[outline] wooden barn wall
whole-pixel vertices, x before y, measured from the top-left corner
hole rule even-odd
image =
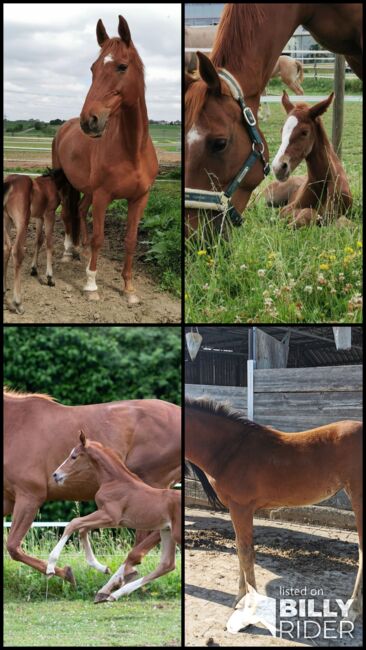
[[[216,401],[225,402],[229,403],[234,409],[242,411],[243,416],[247,416],[247,387],[220,386],[191,384],[185,384],[185,397],[196,398],[206,396]]]
[[[362,420],[362,365],[352,366],[335,366],[308,368],[291,368],[254,370],[254,420],[262,424],[271,425],[285,431],[297,431],[307,429],[343,419]]]
[[[237,386],[247,386],[247,369],[246,358],[244,355],[240,355],[233,353],[217,353],[200,351],[194,362],[187,362],[185,365],[185,381],[189,384],[212,385]]]

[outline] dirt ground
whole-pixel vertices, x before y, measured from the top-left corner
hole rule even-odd
[[[151,268],[140,260],[143,244],[138,244],[134,265],[134,283],[141,303],[130,308],[122,291],[123,281],[121,274],[123,259],[123,225],[108,219],[108,215],[105,222],[105,241],[98,259],[97,285],[100,298],[98,302],[89,301],[82,292],[86,279],[86,257],[66,264],[62,263],[64,231],[60,218],[56,219],[54,239],[53,271],[55,286],[51,287],[40,283],[39,278],[30,276],[30,271],[35,239],[35,223],[30,224],[27,239],[27,245],[21,273],[24,314],[20,315],[10,312],[4,303],[4,323],[179,323],[181,319],[181,302],[169,293],[160,291],[158,285],[151,278]],[[44,277],[46,268],[46,254],[44,244],[39,257],[39,270],[40,278]],[[7,286],[7,296],[12,299],[13,275],[13,267],[11,259],[9,263]]]
[[[306,639],[302,636],[293,640],[286,638],[274,638],[263,625],[249,627],[235,635],[226,631],[226,624],[233,610],[232,603],[237,590],[238,576],[238,561],[235,549],[234,535],[229,515],[202,509],[185,507],[185,646],[192,646],[324,646],[362,646],[362,622],[356,622],[352,637],[326,639],[322,638]],[[289,587],[323,589],[324,597],[332,599],[334,611],[334,597],[340,598],[345,602],[352,592],[356,575],[358,555],[357,544],[357,534],[353,532],[259,519],[255,519],[256,577],[258,592],[278,599],[280,587]],[[323,602],[315,597],[315,606]]]

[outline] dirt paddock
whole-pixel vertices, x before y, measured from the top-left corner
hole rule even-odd
[[[35,221],[31,222],[27,236],[26,251],[21,272],[23,306],[26,312],[21,315],[10,312],[4,303],[4,323],[169,323],[176,323],[181,321],[181,302],[166,292],[160,291],[157,282],[153,281],[150,267],[140,259],[144,252],[140,237],[134,262],[134,283],[142,304],[129,308],[122,291],[123,281],[121,274],[123,261],[123,234],[125,225],[106,216],[105,224],[105,241],[98,259],[97,283],[100,297],[98,302],[89,302],[82,289],[86,279],[86,257],[66,264],[61,262],[63,252],[64,228],[59,216],[56,220],[54,238],[53,270],[55,286],[50,287],[40,282],[45,275],[46,263],[45,245],[43,245],[39,258],[39,278],[30,276],[31,264],[35,241]],[[7,296],[12,299],[13,277],[13,264],[10,258],[8,271]]]
[[[238,576],[238,561],[235,549],[234,533],[228,513],[219,513],[205,509],[185,507],[185,646],[333,646],[362,646],[362,622],[356,621],[352,640],[348,635],[344,639],[319,637],[306,640],[302,634],[299,638],[276,638],[262,625],[248,627],[236,635],[231,634],[224,629],[232,611],[232,602],[237,592]],[[279,597],[280,588],[323,589],[323,594],[321,598],[315,596],[315,607],[323,606],[323,598],[331,598],[330,610],[335,611],[334,599],[339,598],[345,602],[351,595],[356,575],[358,558],[357,533],[329,528],[261,519],[255,519],[254,540],[256,552],[256,576],[258,592],[275,598]]]

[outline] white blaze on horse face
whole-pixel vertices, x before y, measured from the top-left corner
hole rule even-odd
[[[282,135],[282,141],[278,151],[272,163],[272,168],[275,173],[279,170],[281,162],[281,158],[285,153],[290,141],[291,135],[298,122],[297,118],[293,116],[290,116],[285,123],[283,128]]]
[[[204,135],[204,133],[198,129],[195,125],[193,125],[187,134],[187,143],[189,147],[196,142],[197,142],[203,139]]]
[[[112,62],[113,60],[113,56],[110,54],[108,54],[108,55],[104,57],[104,64],[109,63],[107,62]]]

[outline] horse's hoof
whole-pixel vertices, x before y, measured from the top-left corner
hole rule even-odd
[[[126,291],[127,303],[129,307],[131,307],[140,303],[140,300],[138,296],[132,291],[133,292]]]
[[[94,604],[99,604],[99,603],[108,601],[109,595],[110,594],[104,593],[100,593],[98,592],[95,596],[94,600]]]
[[[115,602],[116,600],[117,599],[112,596],[114,595],[109,595],[107,599],[107,602]]]
[[[85,294],[86,297],[88,301],[98,301],[100,298],[98,292],[99,291],[88,291],[84,290]]]
[[[52,276],[47,275],[46,278],[47,276],[47,285],[51,287],[54,287],[55,286],[55,282]]]
[[[76,581],[71,568],[70,566],[66,566],[64,569],[64,576],[65,580],[69,582],[75,587],[76,587]]]
[[[9,309],[12,313],[16,313],[20,315],[24,314],[24,310],[25,311],[21,303],[18,303],[13,300],[11,303],[8,303],[8,307]]]
[[[36,276],[38,275],[38,271],[36,267],[32,266],[31,269],[31,276]]]

